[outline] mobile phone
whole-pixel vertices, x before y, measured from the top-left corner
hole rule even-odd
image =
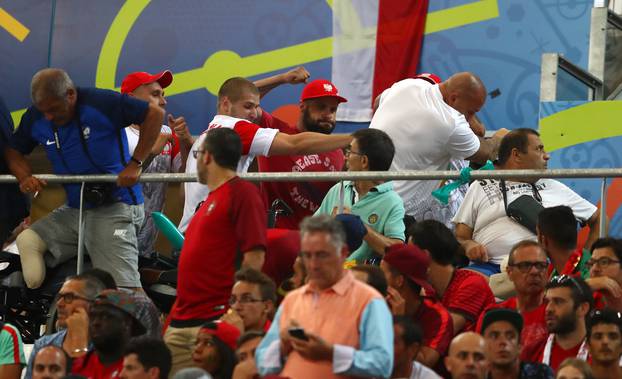
[[[308,341],[309,339],[305,332],[303,328],[295,327],[293,328],[289,328],[288,331],[289,335],[293,337],[301,340]]]

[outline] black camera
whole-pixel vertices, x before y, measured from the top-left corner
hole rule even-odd
[[[114,185],[111,183],[86,183],[84,190],[84,200],[94,207],[97,207],[115,202],[113,195],[114,189]]]

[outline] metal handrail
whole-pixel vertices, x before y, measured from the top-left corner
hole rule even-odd
[[[272,181],[293,181],[297,182],[308,181],[372,180],[427,180],[460,179],[460,171],[424,171],[412,170],[410,171],[375,171],[353,172],[308,172],[304,173],[286,172],[254,173],[238,174],[242,178],[253,182]],[[523,179],[546,178],[607,178],[622,177],[622,168],[607,168],[605,169],[557,169],[535,170],[490,170],[479,171],[475,170],[471,172],[471,179]],[[117,176],[112,174],[90,175],[68,175],[34,174],[37,178],[45,180],[49,183],[116,182]],[[196,174],[175,173],[152,173],[140,175],[139,182],[196,182]],[[17,182],[13,175],[0,175],[0,183],[13,183]]]

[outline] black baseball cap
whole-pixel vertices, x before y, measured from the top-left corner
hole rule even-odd
[[[523,324],[523,319],[520,313],[514,310],[506,308],[494,308],[486,312],[484,316],[481,329],[481,333],[484,334],[485,330],[489,326],[493,323],[499,321],[504,321],[508,322],[515,327],[519,334],[522,332]]]

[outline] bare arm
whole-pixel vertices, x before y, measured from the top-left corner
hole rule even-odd
[[[465,317],[458,313],[453,312],[449,312],[453,321],[454,335],[457,335],[461,333],[466,323],[466,321]]]
[[[305,83],[310,76],[309,72],[305,68],[301,66],[291,70],[284,73],[279,74],[253,82],[258,89],[260,93],[260,97],[263,98],[268,92],[277,87],[283,84],[287,83],[292,84]]]
[[[601,210],[597,209],[587,221],[587,225],[590,229],[587,239],[585,243],[584,248],[589,250],[594,242],[599,238],[600,232],[601,227],[604,227],[607,231],[607,225],[601,226],[600,219],[600,214]]]
[[[319,133],[309,132],[303,132],[294,135],[290,135],[283,133],[278,133],[275,138],[270,148],[269,155],[305,155],[332,151],[340,148],[344,148],[348,146],[352,140],[352,135],[340,134],[327,135]]]
[[[367,233],[363,239],[375,252],[381,256],[384,256],[385,249],[391,245],[403,243],[403,241],[399,239],[387,237],[376,231],[366,224],[365,227],[367,229]]]
[[[0,365],[0,378],[7,379],[20,379],[21,377],[22,368],[21,364],[17,363],[18,364],[12,364]]]
[[[245,252],[243,256],[242,267],[248,267],[256,270],[261,272],[265,259],[265,250],[261,249],[254,249]]]
[[[5,158],[11,172],[19,182],[20,190],[25,193],[34,193],[42,190],[47,183],[44,181],[32,176],[32,170],[30,164],[20,152],[8,146],[5,150]]]
[[[434,367],[440,358],[440,354],[435,350],[426,346],[422,346],[417,355],[415,359],[417,361],[428,367]]]
[[[480,141],[480,146],[477,152],[471,156],[466,159],[478,163],[485,163],[487,159],[494,160],[497,158],[499,146],[502,139],[508,132],[508,130],[503,128],[497,131],[491,138],[487,139],[480,137],[478,137]]]
[[[473,237],[473,229],[465,224],[461,223],[457,223],[455,227],[455,234],[458,241],[459,241],[463,248],[467,257],[471,260],[482,261],[488,261],[488,257],[487,252],[485,247],[472,239]]]
[[[164,115],[164,110],[157,106],[150,104],[145,119],[140,128],[141,132],[135,149],[132,157],[140,161],[147,161],[152,148],[155,143],[160,131]],[[130,160],[124,170],[118,174],[117,185],[124,187],[128,187],[133,185],[137,182],[141,172],[141,168],[134,160]]]

